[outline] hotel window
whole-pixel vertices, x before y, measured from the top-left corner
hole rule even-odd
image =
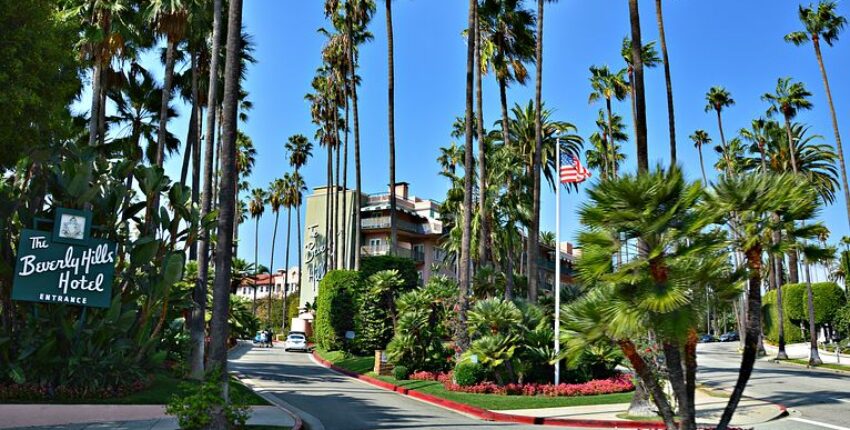
[[[381,239],[370,239],[369,241],[369,245],[372,250],[376,250],[380,248],[381,244]]]

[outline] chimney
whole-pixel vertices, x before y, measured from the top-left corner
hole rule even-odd
[[[573,254],[573,244],[569,242],[565,242],[565,253],[572,256]]]
[[[395,182],[395,192],[397,198],[407,200],[409,197],[409,183],[405,182]]]

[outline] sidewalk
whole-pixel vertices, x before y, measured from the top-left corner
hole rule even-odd
[[[807,341],[806,343],[800,343],[786,344],[786,352],[790,360],[791,359],[799,359],[808,360],[810,351],[810,345]],[[850,366],[850,355],[842,353],[838,358],[834,352],[830,352],[819,348],[819,353],[821,360],[825,363],[840,364]],[[770,360],[774,359],[778,351],[778,347],[765,343],[765,349],[767,353],[767,359]]]
[[[153,430],[176,430],[178,427],[176,418],[166,415],[164,406],[158,405],[59,405],[39,404],[35,405],[17,404],[0,404],[0,428],[5,429],[15,428],[60,429],[72,430],[93,429]],[[248,424],[257,425],[272,425],[292,427],[295,420],[275,406],[253,406]]]
[[[552,418],[594,420],[628,421],[625,417],[625,412],[628,408],[628,403],[621,404],[595,405],[555,408],[508,410],[498,411],[503,413],[524,416]],[[732,420],[732,424],[741,426],[762,423],[777,418],[785,413],[784,409],[777,405],[759,400],[743,398]],[[697,410],[697,422],[701,424],[717,424],[728,400],[723,394],[713,394],[701,389],[697,389],[695,398]]]

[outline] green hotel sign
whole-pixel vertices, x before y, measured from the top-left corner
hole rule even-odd
[[[109,308],[111,301],[111,290],[114,276],[116,247],[115,243],[90,237],[92,213],[60,208],[56,210],[53,232],[28,229],[22,231],[18,249],[12,295],[12,300],[52,303],[62,303],[93,307]]]

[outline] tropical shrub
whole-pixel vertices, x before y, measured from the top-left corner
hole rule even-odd
[[[395,299],[399,293],[398,288],[402,285],[403,281],[397,270],[392,269],[377,272],[367,278],[361,285],[356,322],[356,348],[363,352],[385,349],[393,336],[393,329],[397,321],[397,316],[395,306]]]
[[[435,276],[423,287],[402,295],[395,301],[399,314],[395,335],[388,345],[387,350],[390,360],[397,365],[403,365],[415,371],[430,370],[439,371],[446,370],[451,362],[452,351],[446,347],[444,340],[450,338],[454,304],[457,297],[457,285],[455,281],[442,276]]]
[[[327,350],[337,350],[345,346],[344,338],[346,331],[354,330],[355,307],[354,300],[359,281],[359,275],[356,271],[334,270],[327,273],[321,280],[319,292],[316,302],[316,314],[314,332],[315,341],[320,348]]]
[[[837,312],[835,320],[835,327],[843,336],[846,340],[850,335],[850,303],[846,304]]]
[[[392,371],[393,377],[398,380],[406,380],[410,376],[410,372],[408,368],[406,366],[400,365],[402,366],[395,366]]]
[[[419,276],[413,259],[386,255],[384,256],[376,256],[362,257],[361,262],[360,271],[361,281],[366,281],[373,275],[379,272],[390,270],[396,270],[403,283],[398,288],[403,292],[413,290],[419,285]]]
[[[189,384],[185,385],[190,394],[182,396],[173,396],[166,408],[166,413],[177,417],[178,423],[181,430],[199,430],[207,428],[211,424],[213,411],[219,409],[223,410],[223,414],[230,428],[244,428],[250,413],[250,408],[240,398],[231,398],[230,402],[225,401],[222,391],[221,371],[213,371],[208,374],[204,382],[199,385]],[[235,397],[232,392],[231,397]]]
[[[459,362],[455,367],[453,374],[454,379],[456,384],[460,386],[471,386],[479,383],[485,380],[488,375],[487,369],[479,363],[471,362],[465,361],[467,362]]]
[[[778,318],[778,311],[776,301],[776,290],[771,290],[766,293],[762,300],[763,304],[762,307],[763,327],[765,338],[774,343],[778,343],[779,339]],[[788,315],[787,306],[784,316],[784,329],[785,341],[789,343],[804,341],[804,337],[799,325],[792,323]],[[783,286],[783,303],[790,303],[786,301],[788,296],[784,294],[789,291],[794,291],[794,289],[788,289],[787,286]]]

